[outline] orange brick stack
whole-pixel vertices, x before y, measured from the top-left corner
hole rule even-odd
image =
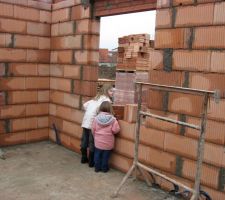
[[[50,139],[55,140],[55,134],[52,129],[52,124],[55,123],[57,128],[59,131],[63,145],[78,152],[80,148],[80,140],[82,131],[81,124],[83,116],[82,104],[96,94],[98,74],[99,46],[99,20],[92,20],[91,5],[82,1],[67,1],[56,1],[52,6],[51,44],[50,79],[50,121],[49,125],[51,129],[50,134]]]
[[[153,42],[150,38],[150,34],[138,34],[134,35],[125,36],[119,39],[118,56],[118,61],[116,69],[117,70],[116,77],[116,82],[115,87],[116,85],[115,96],[115,104],[126,104],[133,103],[137,102],[137,94],[135,94],[135,81],[139,81],[148,82],[148,72],[147,72],[150,68],[152,64],[150,60],[152,55],[155,50],[153,48]],[[146,94],[145,97],[146,99]]]
[[[49,105],[49,71],[50,51],[51,7],[51,1],[9,1],[1,0],[0,3],[0,145],[9,145],[23,143],[48,139],[48,127]]]

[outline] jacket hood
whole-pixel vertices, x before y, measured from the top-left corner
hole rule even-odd
[[[114,116],[108,113],[100,112],[102,113],[99,113],[96,117],[96,119],[97,123],[103,126],[106,126],[112,124],[114,122],[115,118]]]

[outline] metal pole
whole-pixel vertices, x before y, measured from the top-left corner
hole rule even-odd
[[[138,87],[136,91],[138,91],[138,99],[137,116],[136,120],[135,135],[135,140],[134,157],[135,173],[135,179],[137,175],[137,170],[138,154],[139,141],[140,133],[140,129],[141,117],[140,113],[142,101],[142,84],[138,84],[135,86],[139,86]]]
[[[201,119],[201,125],[200,136],[198,144],[197,160],[196,175],[194,188],[194,192],[191,198],[191,200],[198,200],[199,196],[200,183],[202,168],[203,159],[204,155],[204,150],[205,138],[205,134],[207,118],[207,113],[208,103],[209,95],[207,92],[204,97],[203,107],[203,111]]]

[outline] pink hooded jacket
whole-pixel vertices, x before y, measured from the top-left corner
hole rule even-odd
[[[108,113],[102,112],[100,112],[95,118],[92,125],[92,132],[94,137],[95,147],[102,150],[109,150],[113,149],[115,140],[114,138],[114,134],[118,133],[120,130],[120,128],[118,122],[114,116]]]

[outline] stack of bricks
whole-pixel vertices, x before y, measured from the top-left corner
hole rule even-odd
[[[116,75],[116,81],[115,88],[116,86],[115,95],[115,103],[124,105],[126,104],[133,103],[137,102],[137,95],[135,92],[135,81],[148,82],[148,71],[151,64],[150,60],[151,52],[154,52],[153,46],[153,42],[150,38],[150,34],[138,34],[134,35],[125,36],[119,39],[118,56],[118,61],[116,69],[117,70]],[[144,96],[143,101],[146,101],[146,90],[144,90]]]
[[[83,116],[82,106],[84,102],[96,95],[98,74],[99,46],[99,20],[92,19],[92,8],[90,4],[85,1],[69,1],[56,1],[52,6],[51,44],[50,77],[50,117],[49,121],[50,133],[50,139],[55,141],[55,133],[52,128],[54,123],[59,131],[62,144],[68,148],[79,152],[80,146],[80,140],[82,132],[81,124]]]
[[[49,104],[49,80],[50,43],[51,15],[51,0],[41,1],[9,1],[1,0],[0,3],[0,145],[10,145],[48,139],[48,126]]]

